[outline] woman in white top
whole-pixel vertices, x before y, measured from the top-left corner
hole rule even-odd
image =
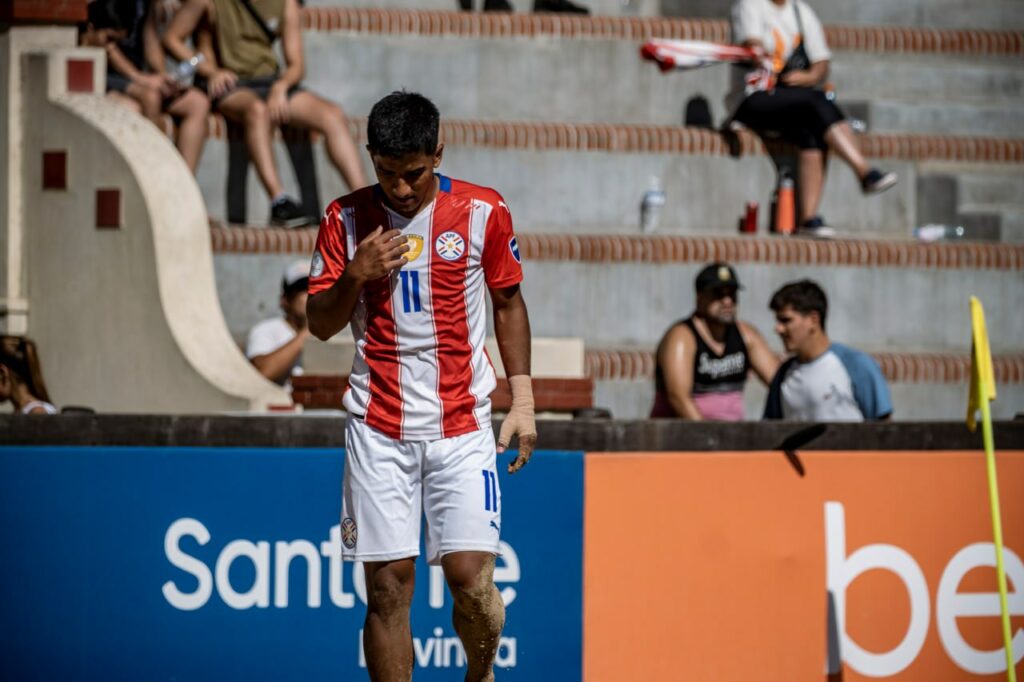
[[[811,8],[801,0],[739,0],[732,7],[732,37],[734,43],[763,52],[771,58],[777,80],[775,89],[761,90],[749,85],[744,67],[735,68],[733,87],[728,104],[735,120],[756,131],[776,131],[786,140],[800,148],[798,174],[799,196],[798,209],[801,232],[823,236],[833,233],[817,213],[824,183],[828,152],[833,151],[848,164],[858,177],[864,194],[881,192],[897,183],[896,175],[871,167],[860,152],[842,112],[821,88],[828,75],[831,53],[827,45],[822,24]]]
[[[31,340],[20,336],[2,335],[0,339],[0,403],[10,401],[16,412],[23,414],[56,414],[57,410],[49,401],[49,397],[42,376],[35,345]]]

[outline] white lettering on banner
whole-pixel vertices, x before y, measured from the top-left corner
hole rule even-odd
[[[976,567],[995,567],[996,552],[994,543],[975,543],[960,550],[951,560],[942,575],[938,589],[936,615],[937,627],[943,646],[957,665],[969,672],[981,675],[998,673],[1006,671],[1005,652],[1003,648],[992,651],[980,651],[969,645],[964,639],[956,623],[956,617],[999,617],[1001,613],[999,593],[958,593],[957,590],[964,576]],[[1011,616],[1024,615],[1024,564],[1018,556],[1004,547],[1004,563],[1008,585],[1008,609]],[[1024,629],[1018,629],[1011,641],[1016,664],[1024,657]]]
[[[842,658],[858,673],[870,677],[889,677],[902,671],[915,661],[926,639],[930,617],[930,596],[926,580],[918,564],[908,552],[894,545],[878,544],[865,546],[846,556],[845,513],[842,503],[830,501],[825,503],[826,574],[827,588],[833,595]],[[963,577],[974,567],[995,567],[995,548],[991,543],[977,543],[963,548],[951,560],[943,572],[936,598],[936,621],[943,647],[954,663],[966,671],[979,674],[999,673],[1006,670],[1004,648],[983,652],[970,647],[962,637],[956,623],[957,616],[1000,616],[998,594],[961,594],[956,592]],[[861,574],[875,569],[887,570],[900,578],[910,597],[910,620],[903,641],[889,652],[873,653],[860,647],[846,632],[845,597],[847,587]],[[1008,578],[1016,588],[1010,602],[1010,615],[1024,615],[1024,562],[1010,549],[1004,546],[1004,559]],[[1024,657],[1024,630],[1019,628],[1013,640],[1016,664]]]
[[[210,539],[210,534],[203,524],[192,518],[185,518],[175,521],[168,529],[164,541],[165,554],[172,565],[196,577],[198,584],[197,590],[189,594],[182,592],[172,581],[168,581],[161,587],[165,598],[170,604],[181,610],[195,610],[205,605],[212,594],[213,582],[211,573],[204,563],[185,553],[180,548],[179,543],[182,537],[188,535],[194,537],[200,546],[207,544]]]
[[[183,592],[172,579],[163,584],[162,591],[168,603],[181,610],[195,610],[207,605],[215,586],[219,596],[229,607],[237,609],[267,608],[270,604],[271,545],[269,541],[232,540],[221,550],[216,560],[214,572],[201,560],[185,552],[181,547],[182,538],[191,537],[202,547],[210,542],[211,534],[203,523],[193,518],[180,518],[168,527],[164,540],[165,555],[172,565],[195,578],[199,584],[193,592]],[[357,597],[365,605],[367,600],[365,578],[361,562],[353,564],[347,569],[341,558],[341,534],[339,524],[330,529],[327,540],[320,543],[318,553],[316,544],[308,540],[276,541],[273,546],[274,562],[274,608],[288,608],[291,587],[290,570],[293,560],[300,557],[305,560],[305,605],[318,609],[321,605],[321,589],[322,557],[327,559],[328,589],[331,603],[338,608],[353,608]],[[506,542],[500,542],[502,556],[498,558],[494,576],[495,583],[519,583],[521,576],[520,564],[514,548]],[[230,570],[234,562],[244,558],[251,562],[255,571],[254,582],[245,591],[239,592],[231,582]],[[428,595],[429,607],[436,609],[444,608],[445,586],[441,567],[431,567]],[[517,596],[515,588],[508,586],[500,591],[505,605],[511,604]],[[344,586],[346,569],[351,571],[353,592],[346,592]],[[515,658],[514,638],[508,656]]]
[[[253,543],[247,540],[235,540],[227,545],[220,554],[215,566],[216,586],[223,601],[229,606],[236,609],[245,609],[253,607],[265,608],[269,606],[270,543],[264,541]],[[255,579],[247,592],[236,592],[230,581],[230,569],[233,562],[242,557],[248,558],[255,567]]]
[[[442,628],[436,626],[433,630],[433,637],[423,638],[413,637],[414,658],[416,665],[422,668],[433,668],[466,667],[466,654],[461,642],[457,636],[446,637]],[[501,637],[494,663],[498,668],[514,668],[517,664],[517,639],[513,637]],[[359,655],[358,664],[360,668],[367,668],[363,644],[364,631],[359,629]]]

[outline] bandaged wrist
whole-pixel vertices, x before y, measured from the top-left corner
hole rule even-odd
[[[510,411],[526,411],[531,414],[534,412],[534,400],[532,388],[532,378],[528,375],[517,375],[508,378],[508,381],[512,397]]]

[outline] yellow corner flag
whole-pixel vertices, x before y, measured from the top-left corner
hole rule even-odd
[[[973,432],[977,425],[977,412],[981,411],[982,421],[983,443],[985,448],[996,559],[997,575],[1000,598],[1002,627],[1007,668],[1007,679],[1011,682],[1016,682],[1016,678],[1009,613],[1007,599],[1007,587],[1003,556],[1003,545],[994,446],[989,402],[996,398],[996,390],[990,350],[982,304],[977,298],[972,296],[970,300],[972,327],[972,363],[967,415],[967,427]]]

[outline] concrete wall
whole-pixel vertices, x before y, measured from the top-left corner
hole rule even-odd
[[[29,311],[27,333],[38,342],[50,395],[59,405],[82,404],[106,411],[193,412],[258,409],[270,403],[288,403],[287,395],[256,372],[232,344],[216,297],[207,220],[199,189],[169,140],[147,121],[103,97],[105,62],[102,51],[74,47],[74,31],[66,34],[68,46],[27,50],[15,69],[23,89],[20,95],[22,168],[19,173],[23,220],[4,220],[2,232],[24,234],[23,265]],[[66,188],[43,189],[43,150],[66,154]],[[102,228],[97,209],[99,190],[118,191],[115,227]],[[83,81],[73,88],[67,73],[70,58],[92,64],[92,89]],[[11,130],[5,129],[2,136],[11,144]]]

